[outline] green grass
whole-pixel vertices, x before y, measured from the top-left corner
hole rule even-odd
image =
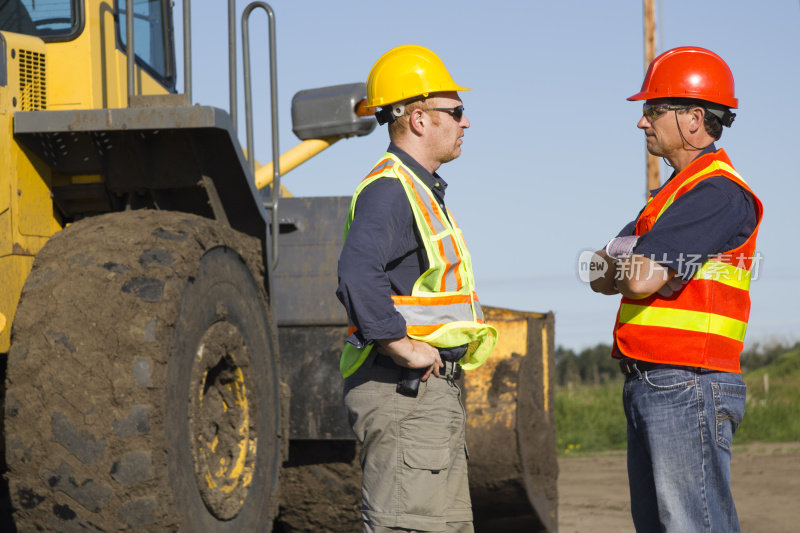
[[[770,364],[747,373],[744,378],[748,388],[747,405],[744,419],[735,435],[734,444],[742,444],[753,442],[800,442],[800,348],[795,348],[783,354]],[[619,380],[600,385],[571,385],[557,388],[555,405],[557,446],[559,455],[622,449],[626,448],[626,423],[622,407],[622,380],[621,375]]]
[[[800,441],[800,349],[794,349],[783,354],[770,364],[746,374],[744,378],[748,388],[745,416],[735,436],[736,444],[758,441],[771,442],[791,442]]]
[[[601,385],[586,385],[562,387],[557,388],[555,404],[557,446],[559,454],[617,449],[624,449],[626,445],[626,423],[621,403],[622,387],[620,382]]]

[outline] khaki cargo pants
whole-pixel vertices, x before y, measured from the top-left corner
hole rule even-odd
[[[465,440],[465,413],[460,400],[461,391],[452,378],[455,363],[447,363],[439,378],[432,376],[420,385],[417,397],[411,398],[395,392],[400,370],[373,365],[371,356],[358,371],[345,380],[344,399],[352,427],[361,445],[363,533],[373,533],[395,531],[426,531],[469,533],[474,532],[467,474],[467,458]]]

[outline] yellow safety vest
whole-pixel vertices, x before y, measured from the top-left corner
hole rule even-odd
[[[471,259],[461,232],[449,210],[445,214],[428,187],[392,153],[386,153],[358,187],[352,199],[344,233],[345,241],[353,219],[357,198],[362,190],[375,180],[388,177],[398,179],[402,185],[411,206],[414,219],[425,248],[429,267],[415,282],[410,296],[392,295],[396,310],[404,317],[409,337],[443,349],[469,344],[466,354],[458,362],[466,370],[477,368],[487,359],[497,343],[497,332],[494,327],[484,323],[482,310],[476,294]],[[361,349],[347,342],[340,360],[340,370],[344,378],[354,373],[366,359],[374,345],[370,344]],[[351,324],[350,333],[356,330]]]

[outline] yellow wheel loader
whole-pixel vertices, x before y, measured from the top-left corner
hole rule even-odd
[[[192,103],[190,2],[183,0],[183,93],[178,95],[171,0],[0,0],[0,371],[3,377],[0,531],[182,531],[186,532],[355,531],[359,529],[360,472],[355,443],[342,405],[338,358],[345,337],[346,318],[335,297],[336,263],[349,198],[282,198],[281,175],[341,138],[370,134],[376,121],[357,112],[366,90],[362,82],[299,92],[292,100],[293,130],[303,143],[281,156],[278,149],[274,14],[268,3],[253,2],[237,13],[234,0],[228,2],[231,112]],[[475,522],[477,531],[555,531],[557,522],[555,439],[553,413],[553,315],[489,308],[485,315],[502,333],[499,348],[487,364],[464,378]],[[248,38],[250,14],[258,8],[268,13],[270,48],[272,163],[259,168],[254,159]],[[243,41],[246,149],[237,137],[236,22]],[[343,193],[351,193],[354,176],[341,176]]]

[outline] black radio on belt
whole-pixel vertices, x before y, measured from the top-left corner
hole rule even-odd
[[[409,397],[417,397],[420,380],[426,369],[417,369],[403,368],[396,388],[397,392]],[[442,361],[457,361],[463,357],[467,350],[468,345],[464,345],[450,348],[436,348],[439,352]]]

